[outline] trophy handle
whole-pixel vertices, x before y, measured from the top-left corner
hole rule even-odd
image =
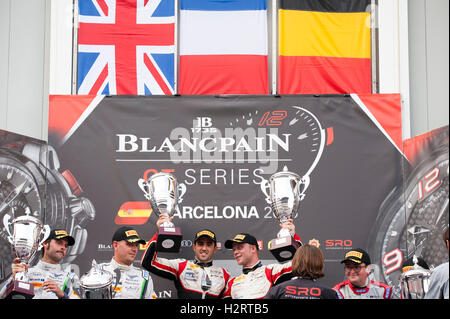
[[[185,194],[187,189],[185,184],[184,183],[180,183],[179,185],[178,183],[178,190],[179,194],[178,199],[178,203],[182,203],[184,194]]]
[[[40,232],[43,233],[43,236],[40,242],[39,243],[38,247],[38,251],[43,247],[42,245],[45,240],[46,240],[49,235],[51,230],[50,231],[50,226],[48,225],[44,225],[43,230]]]
[[[138,185],[143,192],[146,199],[149,200],[150,200],[149,192],[147,182],[142,178],[141,177],[138,181]]]
[[[269,186],[269,181],[265,179],[264,178],[260,184],[261,191],[263,192],[266,197],[265,199],[267,204],[271,205],[272,201],[271,203],[269,192],[269,190],[270,184]]]
[[[9,227],[11,225],[11,221],[10,223],[11,216],[9,214],[5,214],[3,218],[3,224],[8,235],[8,240],[11,244],[13,243],[11,231]]]
[[[310,183],[310,179],[308,175],[304,175],[301,180],[297,185],[297,192],[299,196],[299,200],[302,201],[304,198],[306,194],[305,193]]]

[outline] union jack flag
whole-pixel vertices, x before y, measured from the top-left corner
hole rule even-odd
[[[175,29],[174,0],[79,0],[78,59],[78,77],[77,82],[78,94],[135,95],[170,95],[174,93],[174,62],[175,56],[174,35]]]

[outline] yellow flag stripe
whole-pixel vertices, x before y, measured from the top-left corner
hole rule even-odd
[[[366,12],[350,13],[339,13],[287,10],[279,9],[279,45],[280,55],[285,56],[314,56],[335,57],[358,58],[371,58],[370,20],[370,13]]]

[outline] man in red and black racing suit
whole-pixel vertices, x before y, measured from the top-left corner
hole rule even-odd
[[[178,298],[185,299],[199,299],[222,298],[229,280],[230,276],[226,269],[219,267],[213,266],[213,256],[217,248],[217,241],[215,233],[206,229],[195,234],[193,247],[195,258],[192,262],[185,259],[169,259],[157,257],[156,246],[157,233],[152,237],[144,254],[141,260],[142,267],[154,274],[167,279],[173,280],[178,294]],[[171,221],[172,218],[169,219],[161,214],[157,223],[158,228],[164,221]]]
[[[229,281],[227,289],[224,298],[243,299],[263,299],[271,287],[292,277],[292,261],[281,264],[276,263],[268,265],[263,265],[259,259],[258,255],[259,247],[255,237],[246,233],[236,234],[234,238],[226,241],[224,246],[228,249],[233,249],[233,255],[238,264],[243,267],[243,274],[233,278]],[[301,238],[295,234],[295,227],[290,219],[288,222],[280,226],[289,229],[294,236],[294,238],[301,246]]]

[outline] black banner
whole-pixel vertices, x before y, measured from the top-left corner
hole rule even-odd
[[[87,232],[86,247],[75,252],[76,258],[73,262],[81,273],[88,271],[92,258],[99,262],[109,261],[112,256],[111,236],[114,230],[122,224],[134,225],[141,235],[148,239],[156,232],[155,217],[137,181],[159,171],[173,172],[182,186],[182,200],[174,219],[175,225],[181,227],[184,237],[182,253],[175,255],[164,255],[169,258],[193,259],[192,244],[194,233],[204,226],[215,231],[221,244],[239,232],[253,233],[260,242],[260,258],[266,264],[276,262],[267,248],[267,243],[275,237],[280,227],[270,208],[264,183],[274,173],[285,168],[302,176],[309,176],[310,182],[295,219],[296,232],[304,242],[318,245],[324,254],[326,263],[324,283],[331,286],[345,279],[340,261],[348,249],[359,247],[367,248],[370,240],[369,234],[376,219],[381,204],[392,189],[402,184],[402,154],[377,124],[352,96],[292,96],[216,97],[210,96],[138,97],[116,96],[98,99],[89,105],[64,133],[50,127],[49,143],[56,149],[62,169],[69,169],[83,191],[82,195],[89,199],[95,208],[95,214],[85,214],[80,225]],[[234,276],[241,272],[231,253],[222,247],[215,255],[215,264],[225,266]],[[173,283],[153,276],[158,295],[162,298],[176,298]],[[70,114],[69,101],[64,114]]]

